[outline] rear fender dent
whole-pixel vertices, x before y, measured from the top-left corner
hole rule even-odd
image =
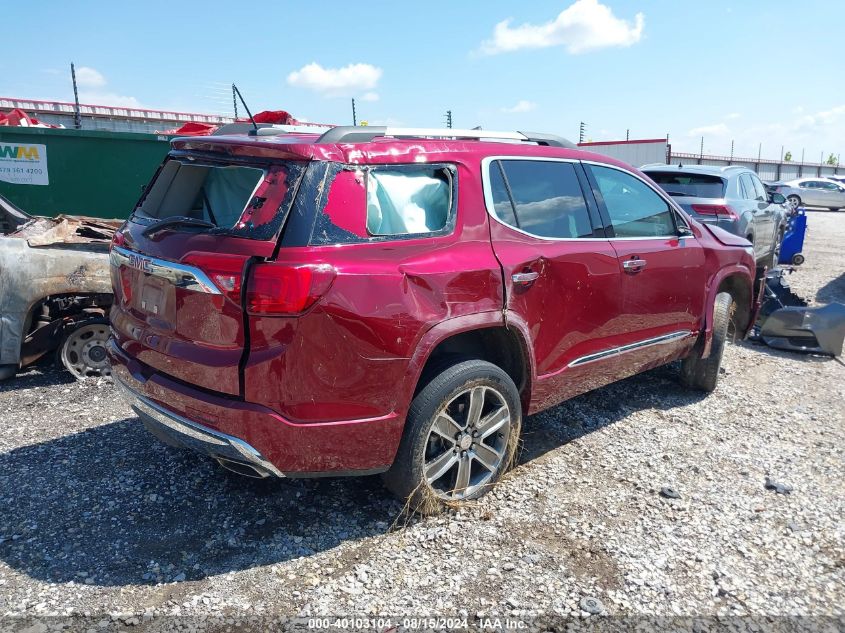
[[[502,311],[496,310],[460,316],[440,322],[425,332],[415,347],[414,353],[409,362],[403,387],[402,402],[409,403],[426,364],[435,348],[442,342],[451,337],[461,333],[489,328],[502,328],[505,324]],[[508,329],[516,332],[529,366],[526,369],[526,383],[524,391],[529,391],[534,381],[535,367],[533,355],[527,334],[527,327],[513,313],[509,313]]]

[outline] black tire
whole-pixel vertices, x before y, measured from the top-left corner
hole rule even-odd
[[[786,198],[789,203],[795,208],[796,208],[802,205],[801,198],[795,194],[791,194]]]
[[[400,499],[407,502],[410,509],[424,515],[435,514],[455,503],[480,497],[495,485],[513,463],[521,428],[521,407],[519,393],[512,379],[499,367],[483,360],[464,360],[445,368],[418,392],[411,403],[403,435],[393,465],[382,476],[385,486]],[[480,397],[481,406],[476,407],[478,428],[495,413],[508,416],[507,429],[490,433],[489,437],[471,435],[475,425],[469,421],[472,416],[473,397]],[[445,425],[456,432],[451,440],[433,429],[443,423],[442,413],[448,413],[458,426]],[[431,484],[426,477],[426,462],[431,475],[435,462],[453,463]],[[457,480],[464,467],[473,478],[462,488],[457,488]],[[492,454],[501,460],[490,459],[490,467],[483,464],[482,453],[487,459]],[[466,414],[467,423],[462,427],[462,414]]]
[[[18,370],[18,365],[10,364],[5,365],[0,365],[0,381],[6,380],[11,378],[15,376]]]
[[[722,358],[728,335],[729,326],[735,307],[734,301],[730,294],[725,292],[716,294],[713,317],[713,329],[710,353],[706,359],[701,357],[701,341],[695,346],[690,354],[682,361],[680,378],[683,385],[689,388],[708,392],[712,392],[717,386]]]

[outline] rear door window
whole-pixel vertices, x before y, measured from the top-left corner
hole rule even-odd
[[[671,196],[684,196],[715,199],[723,198],[725,194],[725,180],[715,175],[686,173],[680,172],[659,172],[649,171],[645,173],[665,191]]]
[[[754,198],[759,201],[765,201],[767,198],[765,188],[762,183],[759,179],[755,174],[746,174],[751,181],[755,192]]]
[[[155,220],[179,217],[189,218],[210,223],[213,227],[204,230],[259,239],[270,239],[278,233],[290,205],[294,185],[303,171],[303,166],[297,163],[266,165],[239,165],[210,163],[174,158],[166,162],[134,211],[133,216]]]
[[[676,228],[672,212],[667,202],[660,197],[654,190],[641,180],[628,173],[618,169],[594,165],[588,165],[598,186],[598,192],[604,203],[616,237],[657,237],[672,236],[676,234]]]
[[[740,175],[740,180],[744,193],[744,198],[750,200],[756,200],[758,195],[755,188],[754,184],[749,174],[745,173]]]
[[[493,205],[492,211],[499,220],[537,237],[560,239],[593,237],[593,229],[585,199],[573,164],[559,161],[529,160],[503,160],[492,162],[489,166],[489,176]]]

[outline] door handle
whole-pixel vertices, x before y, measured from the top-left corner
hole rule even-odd
[[[512,274],[512,280],[514,284],[526,285],[531,283],[535,281],[539,276],[539,272],[533,271],[517,273]]]
[[[643,259],[636,258],[632,259],[626,260],[622,264],[624,271],[633,274],[641,272],[647,265],[647,261]]]

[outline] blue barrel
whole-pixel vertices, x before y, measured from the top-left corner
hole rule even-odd
[[[799,265],[804,262],[804,257],[802,253],[807,224],[806,212],[804,207],[800,207],[795,210],[794,214],[789,220],[787,226],[781,245],[781,250],[778,264],[786,264]]]

